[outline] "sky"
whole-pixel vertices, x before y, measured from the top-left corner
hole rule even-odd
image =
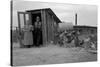
[[[75,22],[75,15],[77,12],[77,21],[78,25],[86,25],[93,26],[97,26],[97,6],[95,5],[80,5],[74,4],[60,3],[54,3],[42,2],[28,1],[19,1],[15,0],[14,2],[13,0],[13,26],[18,26],[18,21],[17,14],[18,10],[20,13],[20,11],[24,12],[26,10],[31,10],[40,9],[47,8],[51,8],[53,11],[61,21],[63,21],[67,23],[72,23],[74,26]]]

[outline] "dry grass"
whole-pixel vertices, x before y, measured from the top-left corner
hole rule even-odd
[[[87,52],[82,48],[65,48],[51,45],[51,46],[44,47],[40,48],[17,48],[15,49],[14,47],[13,52],[13,65],[16,66],[30,65],[34,65],[47,64],[51,64],[66,63],[81,62],[92,61],[96,61],[97,59],[97,54],[92,54]]]

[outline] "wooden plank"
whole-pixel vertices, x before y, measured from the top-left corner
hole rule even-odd
[[[46,20],[47,32],[47,40],[49,44],[49,32],[48,28],[49,30],[48,23],[48,13],[46,11]]]
[[[54,41],[54,30],[55,32],[54,23],[54,19],[52,15],[50,13],[46,12],[46,17],[47,21],[46,19],[47,25],[46,23],[47,29],[47,34],[48,42],[51,43],[49,42]]]
[[[53,41],[53,26],[52,28],[53,22],[52,15],[50,15],[50,22],[51,34],[51,41]]]
[[[41,13],[41,10],[29,10],[25,12],[31,12],[32,14]]]
[[[20,19],[20,13],[18,11],[17,15],[18,17],[18,21],[19,33],[19,37],[20,47],[23,47],[21,36],[21,29],[20,22],[21,24]]]
[[[28,13],[29,17],[29,21],[32,25],[32,17],[31,13]]]
[[[32,14],[40,13],[40,11],[34,11],[36,12],[32,12]]]
[[[45,10],[46,20],[46,32],[47,42],[48,44],[48,20],[47,22],[48,18],[47,13]]]
[[[24,17],[24,23],[26,26],[26,18],[25,13],[23,13]]]
[[[43,35],[45,35],[44,30],[44,21],[43,14],[44,14],[42,10],[41,9],[41,14],[42,26],[42,32],[43,40],[43,44],[45,44],[45,39],[44,41],[45,36]]]
[[[48,43],[50,43],[51,39],[51,35],[50,31],[51,33],[50,22],[50,16],[47,11],[47,18],[46,16],[47,20],[47,30],[48,34],[47,32],[48,39]]]
[[[50,31],[51,35],[50,38],[51,36],[51,42],[52,40],[52,15],[50,15],[50,25],[51,33]]]
[[[43,44],[46,45],[47,43],[47,39],[46,35],[47,37],[46,32],[46,17],[45,10],[41,10],[41,14],[42,24],[42,28],[43,40]]]
[[[47,11],[48,20],[47,18],[48,23],[47,21],[48,25],[47,23],[48,27],[48,41],[50,44],[52,40],[53,42],[53,38],[52,27],[52,23],[53,19],[52,21],[52,15],[48,12]]]
[[[52,39],[54,42],[54,19],[52,15]]]
[[[48,23],[47,21],[48,25],[48,41],[50,44],[51,38],[51,32],[50,21],[50,15],[48,14],[47,13],[48,17],[48,21],[47,19]]]
[[[47,32],[46,27],[46,14],[44,9],[44,26],[45,36],[45,40],[46,42],[45,43],[47,44],[47,35],[46,30]]]

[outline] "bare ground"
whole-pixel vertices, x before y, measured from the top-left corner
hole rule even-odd
[[[14,48],[13,51],[13,65],[16,66],[32,65],[49,64],[52,64],[65,63],[81,62],[92,61],[96,61],[97,59],[97,54],[88,53],[87,51],[82,48],[66,48],[55,46],[47,46],[49,47],[35,48]]]

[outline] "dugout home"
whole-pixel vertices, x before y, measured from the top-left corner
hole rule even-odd
[[[53,11],[49,8],[44,8],[46,9],[41,9],[31,10],[27,10],[24,12],[22,12],[18,11],[18,22],[19,32],[20,30],[19,34],[21,34],[21,30],[25,27],[23,26],[26,25],[27,20],[29,23],[30,21],[33,26],[34,26],[35,19],[38,15],[40,18],[40,19],[42,26],[42,36],[41,34],[42,38],[41,40],[43,45],[47,45],[46,44],[51,42],[55,42],[56,38],[55,40],[55,34],[58,30],[57,31],[58,27],[58,23],[61,23],[60,19],[59,19]],[[20,45],[23,44],[22,41],[24,38],[20,38],[19,41],[20,39]],[[33,35],[33,45],[34,43],[34,33]]]

